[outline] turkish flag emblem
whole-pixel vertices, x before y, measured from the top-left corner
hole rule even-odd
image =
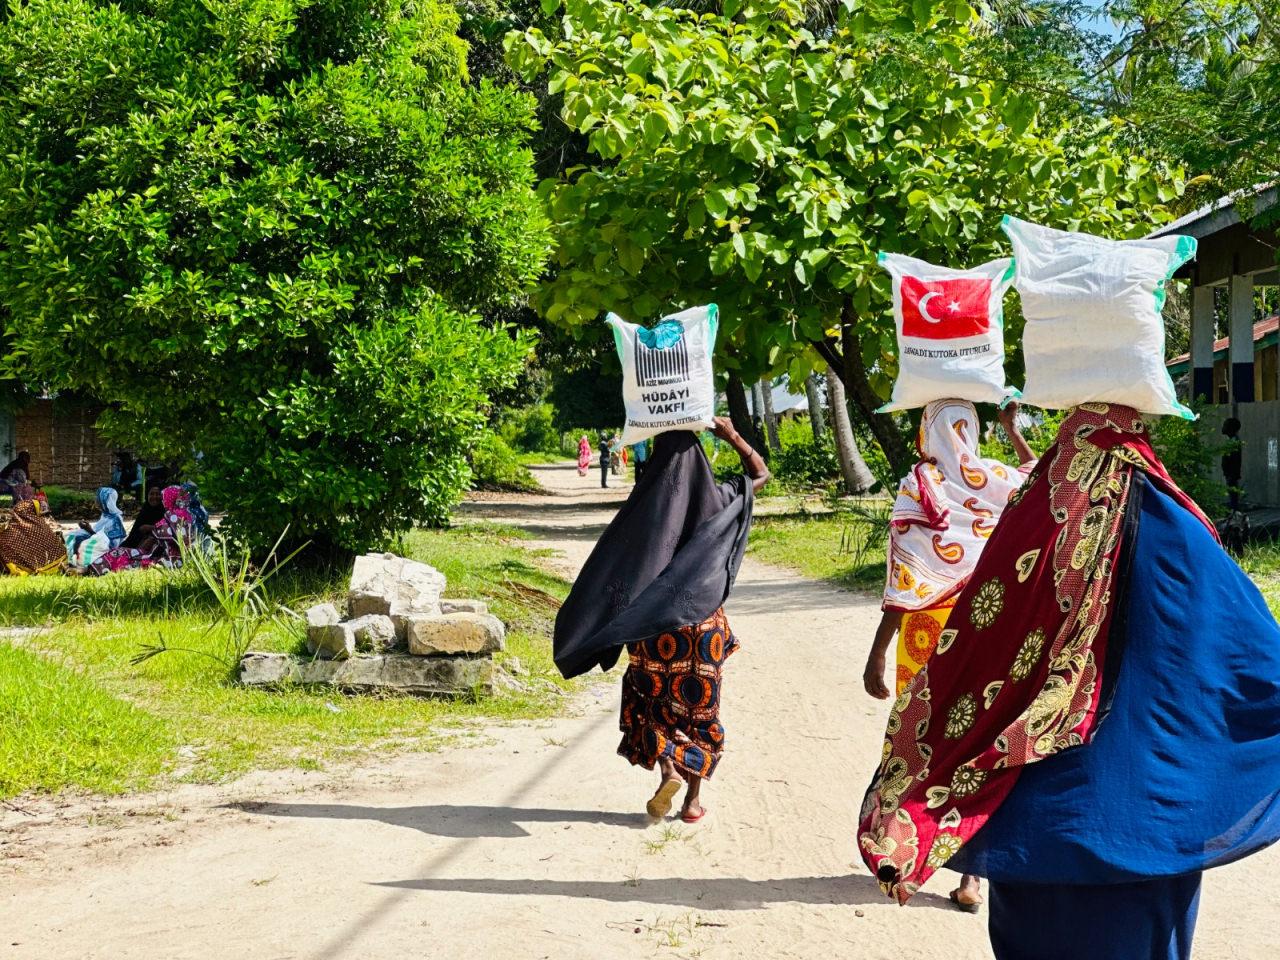
[[[901,302],[904,336],[925,339],[956,339],[976,336],[987,333],[990,327],[989,303],[992,283],[990,279],[961,278],[933,281],[925,281],[913,276],[904,276],[901,283]]]

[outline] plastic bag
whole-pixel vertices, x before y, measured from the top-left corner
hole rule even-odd
[[[612,313],[608,314],[623,372],[623,396],[627,419],[621,437],[621,444],[629,445],[670,430],[704,430],[713,427],[715,403],[712,358],[718,325],[718,307],[714,304],[692,308],[664,318],[651,329],[633,324]]]
[[[880,409],[885,412],[925,406],[932,401],[951,398],[999,404],[1018,395],[1018,391],[1005,383],[1002,298],[1013,280],[1013,262],[1005,257],[968,270],[946,268],[900,254],[880,253],[878,262],[892,276],[894,313],[899,351],[899,370],[890,401]]]
[[[1168,281],[1176,270],[1195,255],[1196,240],[1188,236],[1122,241],[1054,229],[1006,216],[1002,226],[1013,244],[1017,286],[1026,322],[1023,345],[1026,373],[1023,401],[1039,407],[1062,410],[1089,401],[1122,404],[1146,413],[1175,415],[1194,420],[1194,414],[1177,400],[1174,386],[1165,366],[1165,331],[1161,314]]]

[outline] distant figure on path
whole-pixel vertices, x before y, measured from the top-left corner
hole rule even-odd
[[[602,488],[608,488],[608,478],[610,467],[610,440],[606,434],[601,433],[599,438],[598,451],[600,460],[601,476],[601,484]]]
[[[578,445],[577,468],[580,477],[586,477],[590,467],[591,461],[591,446],[588,438],[585,434],[580,437]]]
[[[1019,469],[980,456],[981,423],[974,405],[966,400],[948,399],[931,402],[924,410],[917,435],[918,463],[901,482],[891,517],[883,614],[863,673],[866,693],[883,700],[891,696],[885,681],[887,652],[897,634],[896,695],[901,694],[933,653],[954,604],[1006,506],[1034,464],[1035,456],[1016,426],[1017,404],[1010,404],[999,416],[1023,464]],[[976,912],[982,900],[978,878],[966,876],[950,897],[965,912]]]
[[[630,446],[633,454],[635,466],[635,478],[638,482],[644,471],[648,457],[648,441],[644,440]]]
[[[863,804],[858,841],[864,859],[887,894],[905,904],[942,865],[990,880],[990,943],[998,960],[1189,960],[1202,871],[1255,853],[1280,837],[1280,632],[1257,588],[1221,548],[1211,522],[1171,479],[1151,444],[1142,415],[1126,406],[1090,403],[1074,407],[984,550],[931,659],[893,706],[882,761]]]
[[[746,547],[755,492],[769,479],[763,459],[733,429],[728,420],[717,418],[715,432],[738,450],[747,473],[718,485],[696,434],[684,430],[658,435],[644,473],[588,558],[556,620],[554,647],[556,663],[566,678],[613,666],[626,646],[630,662],[623,679],[620,754],[633,764],[660,771],[660,786],[645,807],[655,820],[666,816],[682,786],[687,788],[680,815],[685,822],[698,822],[706,812],[699,799],[702,780],[712,777],[725,742],[719,714],[722,665],[739,646],[722,611]]]
[[[1240,509],[1240,503],[1242,468],[1242,443],[1239,438],[1241,423],[1236,417],[1230,417],[1223,423],[1222,432],[1228,439],[1230,446],[1221,459],[1222,470],[1228,489],[1229,509],[1234,512]]]

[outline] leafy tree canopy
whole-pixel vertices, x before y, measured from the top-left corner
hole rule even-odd
[[[645,5],[633,0],[566,0],[557,39],[535,29],[508,35],[508,58],[529,77],[546,73],[550,93],[563,95],[563,122],[588,136],[593,161],[542,185],[554,228],[556,273],[540,294],[539,305],[551,321],[573,329],[594,323],[605,308],[645,320],[678,306],[715,300],[722,308],[720,365],[748,380],[788,368],[797,380],[821,357],[837,368],[896,469],[909,458],[894,423],[872,412],[889,390],[896,368],[888,282],[875,263],[878,250],[903,252],[939,263],[976,263],[1008,252],[999,227],[1001,213],[1116,236],[1141,235],[1167,215],[1163,205],[1180,191],[1178,177],[1119,147],[1115,126],[1087,108],[1045,103],[1038,81],[1016,82],[989,23],[963,0],[844,0],[821,29],[810,29],[811,11],[789,0],[756,3],[726,0],[717,14]],[[1014,72],[1033,73],[1033,58],[1023,57]]]
[[[58,389],[79,388],[110,407],[101,425],[114,440],[197,463],[208,501],[230,508],[235,528],[252,540],[268,541],[283,527],[332,545],[359,548],[412,523],[440,522],[467,485],[466,450],[483,427],[488,392],[513,380],[530,349],[524,338],[474,315],[517,302],[540,273],[546,255],[546,223],[532,188],[532,99],[502,86],[468,83],[456,12],[438,0],[134,0],[118,5],[79,0],[35,0],[16,7],[0,31],[0,296],[8,308],[1,375]]]

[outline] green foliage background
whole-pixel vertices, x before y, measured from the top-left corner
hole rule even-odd
[[[199,474],[208,501],[230,509],[233,528],[251,542],[268,542],[285,526],[324,545],[358,549],[411,524],[441,523],[468,484],[467,451],[485,424],[488,394],[515,379],[530,351],[528,338],[478,315],[518,302],[541,272],[547,245],[546,223],[532,188],[533,100],[509,87],[469,80],[454,8],[432,0],[406,5],[380,0],[167,0],[110,6],[86,0],[35,0],[15,9],[0,31],[0,297],[8,308],[1,376],[56,389],[77,388],[109,407],[100,425],[113,441],[184,462]]]

